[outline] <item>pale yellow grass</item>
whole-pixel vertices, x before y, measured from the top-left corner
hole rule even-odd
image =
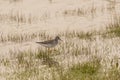
[[[104,32],[106,29],[106,25],[111,24],[114,20],[120,13],[120,7],[119,0],[115,0],[117,1],[115,5],[110,2],[106,0],[99,0],[101,1],[95,0],[43,0],[20,0],[15,2],[14,0],[1,0],[0,3],[0,65],[0,79],[5,80],[20,80],[24,79],[25,80],[29,78],[29,80],[39,80],[37,79],[46,80],[53,80],[54,77],[55,79],[56,80],[60,80],[59,76],[60,77],[58,72],[51,70],[54,70],[54,68],[48,67],[50,65],[44,65],[42,64],[42,60],[36,57],[40,54],[39,50],[44,53],[48,53],[44,47],[37,44],[34,42],[41,41],[51,39],[55,37],[56,35],[60,35],[60,36],[63,41],[59,45],[54,48],[58,51],[55,51],[51,52],[51,58],[53,58],[56,63],[60,65],[58,66],[63,69],[63,73],[67,72],[71,67],[78,64],[82,64],[89,61],[94,60],[94,58],[96,58],[100,59],[101,68],[100,72],[106,72],[110,70],[110,69],[114,67],[118,69],[119,70],[120,69],[120,65],[116,66],[116,63],[120,63],[120,38],[118,37],[107,39],[109,38],[104,38],[100,35],[93,35],[90,39],[86,39],[75,36],[81,32],[85,32],[100,31]],[[71,37],[70,38],[68,33],[72,33],[72,31],[79,32],[77,33]],[[85,36],[84,34],[83,37]]]

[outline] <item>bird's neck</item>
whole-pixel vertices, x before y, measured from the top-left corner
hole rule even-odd
[[[57,38],[54,40],[58,42],[58,39]]]

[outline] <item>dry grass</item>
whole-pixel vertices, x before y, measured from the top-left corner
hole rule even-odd
[[[0,39],[1,44],[0,45],[0,79],[5,80],[120,80],[120,56],[119,52],[120,46],[120,19],[118,15],[120,10],[116,10],[119,3],[113,1],[114,3],[107,0],[102,2],[105,4],[97,6],[99,4],[95,4],[99,1],[86,1],[79,5],[77,4],[83,1],[74,2],[73,0],[64,2],[60,0],[50,0],[44,1],[40,0],[32,1],[34,0],[29,0],[29,5],[33,5],[33,7],[26,5],[23,0],[9,0],[5,1],[0,1],[9,7],[4,11],[3,5],[1,6],[0,19],[1,28]],[[43,47],[36,44],[35,42],[44,40],[53,39],[57,34],[64,41],[59,43],[56,47],[49,50]],[[88,26],[96,26],[101,24],[97,17],[100,17],[108,14],[111,22],[105,24],[106,29],[103,30],[101,29],[98,31],[94,29],[87,31]],[[62,28],[66,26],[69,27],[73,27],[77,26],[78,28],[75,30],[70,30],[68,29],[60,32],[58,26]],[[56,33],[54,35],[50,34],[49,30],[52,25],[54,30]],[[85,27],[82,25],[87,25],[85,32],[81,30],[80,26]],[[10,24],[17,24],[17,28],[13,26],[8,26]],[[42,30],[47,27],[47,30],[43,31]],[[21,6],[20,10],[17,5]],[[44,5],[37,3],[41,3],[42,1]],[[27,24],[30,26],[22,26]],[[4,24],[8,25],[7,27],[2,24]],[[94,22],[98,20],[98,23]],[[56,24],[58,25],[53,25],[53,23]],[[109,5],[106,4],[107,1]],[[4,29],[3,27],[8,28]],[[83,23],[81,22],[83,19]],[[68,25],[64,25],[68,23]],[[6,29],[12,30],[10,31]],[[86,3],[87,5],[83,4]],[[39,9],[38,4],[40,7]],[[58,28],[58,33],[57,31]],[[14,33],[15,30],[15,35]]]
[[[5,69],[4,75],[6,75],[6,77],[4,78],[11,80],[18,80],[35,79],[35,80],[39,79],[60,80],[75,80],[80,79],[87,80],[85,79],[94,80],[101,79],[105,80],[108,79],[112,80],[115,76],[117,80],[118,78],[119,80],[119,57],[114,57],[120,53],[117,51],[119,47],[117,47],[119,45],[118,40],[113,40],[109,39],[109,41],[105,39],[101,39],[103,38],[92,40],[92,41],[88,39],[82,39],[76,40],[76,42],[70,38],[67,38],[65,42],[66,43],[61,43],[59,47],[56,48],[56,50],[52,49],[52,51],[41,49],[43,48],[38,48],[38,51],[36,48],[36,52],[34,52],[31,50],[20,52],[22,51],[17,52],[11,51],[11,55],[10,59],[4,59],[4,57],[1,61],[2,68],[6,68],[9,69],[8,73]],[[113,53],[110,51],[116,47],[114,51],[113,52]],[[116,53],[114,53],[115,50]],[[114,56],[112,55],[115,54]]]

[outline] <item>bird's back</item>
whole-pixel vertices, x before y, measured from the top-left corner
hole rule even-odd
[[[58,41],[54,40],[47,40],[49,41],[39,42],[35,42],[43,46],[51,48],[49,47],[53,47],[57,45],[58,43]]]
[[[42,44],[46,44],[53,43],[55,41],[53,40],[47,40],[49,41],[37,42],[35,43]]]

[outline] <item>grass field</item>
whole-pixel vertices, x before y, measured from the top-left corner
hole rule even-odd
[[[39,0],[0,0],[0,80],[119,80],[120,78],[120,15],[120,0],[99,0],[101,1],[95,0]],[[54,49],[49,50],[44,47],[37,44],[35,42],[52,39],[56,36],[60,36],[63,41],[58,44]]]

